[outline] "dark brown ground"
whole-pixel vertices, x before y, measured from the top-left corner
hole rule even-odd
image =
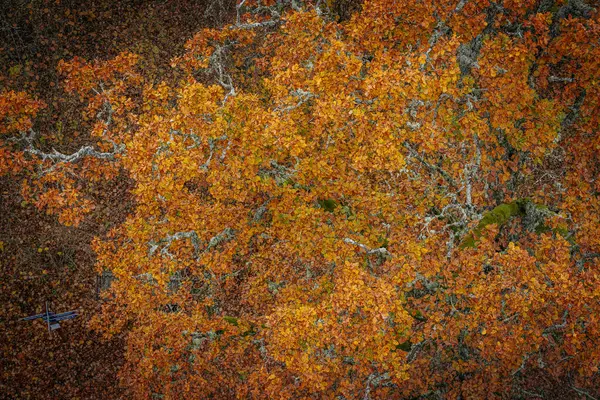
[[[88,328],[88,321],[101,307],[97,296],[97,274],[94,267],[95,256],[89,244],[94,236],[102,235],[125,218],[132,206],[127,191],[130,182],[124,177],[91,190],[96,207],[90,218],[78,228],[65,228],[52,216],[47,216],[25,203],[19,193],[23,176],[3,176],[0,182],[0,399],[127,399],[127,394],[119,387],[117,373],[123,361],[124,340],[117,337],[106,341]],[[0,90],[9,89],[27,91],[44,100],[49,106],[38,119],[37,127],[49,145],[66,152],[76,148],[87,139],[79,113],[82,106],[63,92],[56,71],[57,61],[78,56],[88,59],[96,58],[109,59],[125,49],[142,55],[143,74],[151,81],[170,78],[169,59],[183,51],[183,44],[193,33],[206,26],[222,24],[234,0],[217,1],[207,13],[209,2],[188,0],[145,1],[135,0],[110,1],[40,0],[0,0]],[[18,318],[42,312],[46,300],[55,313],[78,309],[80,317],[62,323],[60,328],[50,335],[43,321],[25,322]],[[56,137],[57,124],[61,125],[62,137]]]

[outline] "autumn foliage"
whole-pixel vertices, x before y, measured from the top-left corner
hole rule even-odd
[[[94,240],[98,272],[114,276],[110,290],[104,293],[103,314],[90,324],[107,336],[126,334],[126,358],[119,380],[133,398],[523,398],[560,385],[573,397],[598,395],[600,356],[600,136],[599,132],[600,12],[583,1],[422,1],[366,0],[355,14],[342,18],[334,12],[341,2],[239,1],[232,24],[199,32],[186,43],[186,52],[170,61],[178,80],[145,80],[138,56],[127,52],[107,61],[66,60],[59,64],[65,90],[85,104],[84,118],[92,121],[88,144],[72,154],[46,148],[35,140],[35,116],[44,105],[25,93],[4,90],[0,97],[1,173],[29,170],[22,195],[41,209],[57,214],[63,223],[78,225],[94,207],[82,183],[130,177],[136,206],[123,224]]]

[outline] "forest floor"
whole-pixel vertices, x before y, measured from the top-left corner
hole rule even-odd
[[[126,399],[126,393],[118,384],[118,371],[124,358],[124,341],[122,337],[104,338],[89,328],[88,321],[100,308],[95,256],[90,246],[91,240],[122,222],[133,205],[128,195],[129,181],[125,176],[92,189],[96,209],[78,229],[62,226],[55,217],[46,215],[24,201],[20,194],[22,176],[9,175],[0,177],[0,390],[0,399]],[[28,91],[48,104],[36,124],[48,144],[66,152],[75,149],[88,139],[78,115],[82,106],[64,93],[56,68],[59,61],[77,56],[86,59],[108,59],[125,50],[142,55],[141,66],[146,79],[153,82],[170,78],[169,63],[172,57],[181,53],[186,40],[203,27],[222,24],[232,8],[233,1],[163,0],[159,1],[13,0],[0,4],[0,90]],[[61,328],[49,334],[43,321],[25,322],[19,318],[42,312],[46,301],[54,312],[78,310],[80,317],[61,324]]]

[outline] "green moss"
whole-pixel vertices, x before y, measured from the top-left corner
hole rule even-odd
[[[540,234],[545,233],[551,231],[553,231],[553,229],[549,227],[544,224],[539,224],[535,229],[535,233]]]
[[[468,235],[467,236],[463,241],[460,246],[461,249],[468,248],[474,248],[475,246],[475,240],[473,235],[472,233]]]
[[[255,336],[257,333],[253,324],[250,329],[246,331],[241,334],[242,337],[251,336]]]
[[[528,200],[517,200],[510,203],[506,203],[499,205],[485,214],[478,224],[470,234],[466,236],[459,248],[474,248],[477,240],[485,228],[490,225],[495,224],[502,226],[512,218],[516,216],[521,216],[524,214],[525,204]]]
[[[336,201],[332,199],[321,199],[317,201],[321,208],[328,212],[333,212],[337,206],[338,205]]]
[[[423,322],[427,320],[427,318],[420,312],[422,311],[417,310],[415,314],[411,316],[417,320]]]
[[[398,349],[403,351],[408,352],[411,350],[412,346],[410,339],[409,339],[404,342],[397,345],[396,344],[396,349]]]
[[[526,216],[530,218],[538,221],[550,212],[547,206],[533,203],[530,198],[523,198],[507,203],[501,204],[485,214],[473,231],[464,238],[459,248],[474,248],[478,239],[486,227],[490,225],[495,224],[501,227],[513,218]],[[549,230],[542,223],[536,222],[533,229],[538,233],[542,233]]]
[[[234,317],[228,316],[224,316],[223,319],[230,324],[236,326],[238,326],[238,319]]]
[[[385,248],[387,249],[389,245],[389,242],[387,238],[381,235],[379,235],[378,238],[379,244],[380,247]]]
[[[565,225],[559,225],[559,226],[551,230],[556,234],[560,234],[571,246],[577,246],[577,243],[576,243],[574,238],[569,231]]]
[[[500,227],[507,223],[511,219],[515,217],[523,217],[526,228],[539,234],[550,232],[560,235],[572,245],[575,246],[576,244],[567,227],[563,225],[556,228],[551,228],[543,223],[545,217],[552,213],[546,205],[540,204],[536,204],[529,198],[522,198],[509,203],[501,204],[485,214],[473,231],[464,238],[459,248],[474,248],[478,239],[484,230],[489,225],[496,224]]]
[[[342,213],[346,216],[347,219],[353,219],[355,215],[354,214],[354,213],[350,207],[346,205],[343,205],[341,209]]]

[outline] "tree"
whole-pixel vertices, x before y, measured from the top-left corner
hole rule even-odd
[[[110,61],[91,63],[76,59],[61,64],[67,87],[87,102],[88,117],[99,118],[91,133],[99,142],[69,154],[42,151],[32,144],[29,117],[41,106],[21,94],[3,93],[3,134],[21,131],[12,142],[29,162],[38,161],[45,177],[30,196],[44,206],[61,211],[80,198],[86,210],[93,206],[66,181],[61,190],[37,194],[47,182],[63,182],[74,167],[87,179],[100,179],[122,167],[134,182],[135,209],[123,224],[95,242],[99,270],[109,270],[115,277],[105,308],[107,319],[96,323],[108,334],[126,332],[128,348],[121,381],[136,397],[197,398],[405,398],[413,396],[457,398],[505,397],[537,388],[527,378],[542,373],[549,381],[566,383],[581,395],[598,386],[600,210],[598,107],[599,13],[582,1],[493,3],[488,1],[399,2],[391,0],[367,0],[350,19],[332,17],[328,2],[239,1],[232,25],[201,31],[188,42],[186,53],[172,62],[184,77],[176,84],[144,82],[136,70],[136,57],[126,53]],[[66,223],[79,223],[81,215],[62,216]]]

